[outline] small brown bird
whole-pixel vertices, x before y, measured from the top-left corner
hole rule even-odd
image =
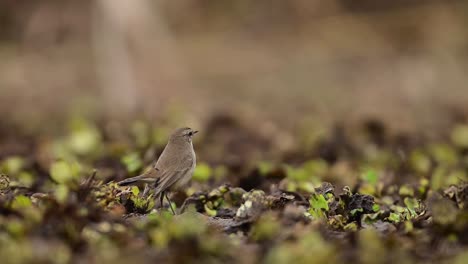
[[[118,182],[119,185],[124,186],[139,182],[154,184],[155,192],[155,197],[159,196],[161,205],[162,207],[164,197],[168,200],[172,213],[175,214],[174,210],[172,207],[171,202],[167,195],[167,192],[183,188],[191,179],[196,165],[196,157],[192,142],[192,137],[198,132],[187,127],[185,128],[180,128],[172,133],[168,142],[162,153],[153,168],[144,174]]]

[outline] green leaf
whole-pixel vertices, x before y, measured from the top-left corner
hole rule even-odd
[[[140,158],[139,154],[136,152],[131,152],[121,158],[122,163],[126,166],[127,171],[132,174],[136,172],[142,168],[143,164],[142,160]]]
[[[324,196],[321,194],[313,193],[309,201],[310,203],[310,207],[309,212],[315,219],[324,218],[326,217],[325,212],[327,212],[329,209],[328,203]]]
[[[12,156],[3,161],[0,168],[6,173],[9,174],[17,174],[21,171],[23,167],[25,162],[23,158],[18,156]]]
[[[147,213],[151,211],[154,207],[155,203],[154,204],[154,199],[152,195],[151,195],[147,197],[131,196],[130,199],[134,204],[136,210],[141,213]]]
[[[205,204],[204,207],[205,211],[209,216],[214,217],[216,216],[217,212],[217,210],[210,208],[211,207],[207,205],[209,204]]]
[[[64,203],[66,202],[69,194],[69,190],[67,186],[62,184],[59,184],[54,191],[54,194],[57,200],[58,201],[63,204]]]
[[[399,190],[399,195],[404,196],[414,196],[414,189],[410,186],[406,185],[402,185]]]
[[[344,230],[351,231],[357,231],[358,229],[357,223],[353,222],[350,223],[344,226]]]
[[[84,119],[80,118],[76,118],[71,121],[70,127],[71,131],[68,137],[67,142],[68,146],[74,153],[82,155],[90,154],[96,150],[100,147],[101,140],[101,136],[98,129],[90,122]]]
[[[256,241],[268,240],[273,238],[277,236],[277,235],[280,229],[281,231],[281,226],[276,218],[273,214],[263,214],[258,220],[255,224],[252,229],[252,238]]]
[[[140,191],[138,187],[136,186],[132,186],[131,191],[133,194],[133,195],[138,196],[138,195]]]
[[[261,175],[265,175],[271,171],[273,167],[273,164],[269,162],[263,161],[258,164],[258,168]]]
[[[287,177],[292,180],[299,182],[311,182],[317,184],[321,183],[319,179],[328,171],[328,166],[326,162],[320,159],[315,160],[310,160],[304,163],[299,167],[285,166],[286,170]]]
[[[418,215],[417,211],[419,210],[420,204],[418,200],[413,198],[406,197],[404,200],[404,203],[407,207],[410,213],[412,218],[416,217]]]
[[[374,212],[379,212],[380,210],[380,205],[376,204],[375,203],[372,207],[372,208]]]
[[[431,161],[430,157],[421,151],[417,150],[412,152],[409,159],[410,165],[412,169],[419,173],[423,174],[428,173],[431,167]]]
[[[15,209],[19,209],[28,208],[32,206],[32,202],[31,202],[30,198],[23,195],[19,195],[15,197],[11,205],[12,208]]]
[[[210,166],[205,163],[200,163],[202,164],[198,164],[194,172],[193,177],[194,180],[200,182],[205,182],[209,180],[212,174],[212,170]]]
[[[328,163],[321,159],[313,159],[315,160],[310,160],[303,164],[303,167],[307,174],[311,175],[317,178],[321,178],[328,170]]]
[[[456,152],[454,148],[452,146],[445,144],[432,144],[429,148],[431,154],[438,163],[447,166],[455,165],[458,161],[458,157]]]
[[[405,221],[404,224],[404,232],[407,233],[412,232],[414,229],[413,223],[410,221]]]
[[[71,182],[74,179],[78,177],[79,169],[78,165],[76,164],[70,164],[64,161],[57,161],[52,164],[50,170],[50,175],[52,179],[58,183],[62,184]]]
[[[460,169],[452,170],[445,166],[439,166],[437,167],[436,167],[432,175],[431,182],[430,180],[431,189],[435,191],[442,189],[451,185],[455,185],[468,179],[465,171]]]
[[[397,223],[401,221],[400,216],[399,214],[394,213],[390,213],[389,218],[388,216],[388,220],[392,222]]]
[[[368,183],[374,185],[378,182],[378,175],[375,170],[371,169],[367,169],[362,175],[362,179]]]
[[[19,183],[23,186],[31,187],[34,183],[35,179],[34,175],[28,172],[23,171],[19,173],[17,177]]]
[[[300,182],[308,180],[311,177],[307,173],[303,168],[297,168],[289,166],[286,166],[286,169],[287,177],[295,181]]]

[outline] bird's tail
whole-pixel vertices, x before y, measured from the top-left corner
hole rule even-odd
[[[155,181],[156,179],[146,174],[142,174],[144,175],[141,175],[126,179],[121,181],[117,183],[118,185],[123,186],[130,185],[137,182],[142,182],[151,183]]]

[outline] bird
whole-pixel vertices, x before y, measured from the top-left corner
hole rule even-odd
[[[148,184],[153,184],[155,197],[159,197],[161,207],[163,203],[165,197],[169,203],[171,211],[175,216],[175,212],[172,206],[171,201],[167,195],[167,192],[181,189],[186,186],[191,179],[196,166],[196,155],[193,146],[192,137],[199,132],[188,127],[184,127],[175,130],[170,136],[167,144],[157,161],[151,169],[141,175],[126,179],[118,182],[118,185],[123,186],[130,185],[141,182]]]

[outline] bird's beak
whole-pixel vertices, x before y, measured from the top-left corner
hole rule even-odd
[[[193,131],[193,134],[195,134],[199,132],[200,131]]]

